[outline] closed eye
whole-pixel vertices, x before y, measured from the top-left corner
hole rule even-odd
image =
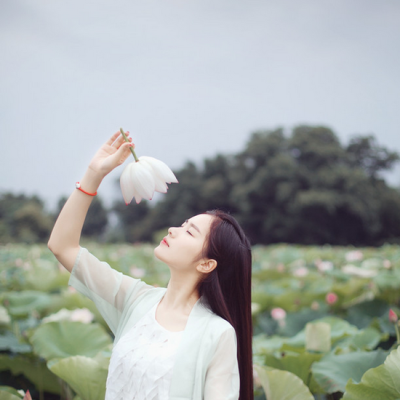
[[[193,235],[190,231],[186,231],[189,235],[193,236]]]

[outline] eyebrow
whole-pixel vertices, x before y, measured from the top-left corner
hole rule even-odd
[[[187,219],[185,222],[185,223],[189,223],[190,227],[191,226],[201,234],[201,233],[198,227]]]

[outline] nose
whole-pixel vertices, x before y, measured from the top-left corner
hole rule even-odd
[[[177,230],[177,228],[175,227],[170,227],[168,230],[168,234],[171,236],[176,236]]]

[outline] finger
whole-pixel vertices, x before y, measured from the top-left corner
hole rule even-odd
[[[108,145],[112,145],[112,144],[117,138],[120,134],[120,132],[115,132],[117,133],[114,133],[111,137],[106,143]]]
[[[125,162],[126,159],[132,154],[130,150],[130,149],[135,147],[136,146],[132,143],[130,143],[124,142],[126,143],[122,144],[115,154],[114,156],[116,160],[118,165],[120,165]]]
[[[127,143],[131,142],[132,139],[129,136],[128,138],[129,142],[126,142],[122,135],[121,134],[113,144],[112,147],[115,147],[117,150],[123,143]]]

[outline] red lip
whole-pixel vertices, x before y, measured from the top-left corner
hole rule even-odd
[[[164,237],[161,242],[162,243],[168,246],[169,248],[169,245],[165,237]]]

